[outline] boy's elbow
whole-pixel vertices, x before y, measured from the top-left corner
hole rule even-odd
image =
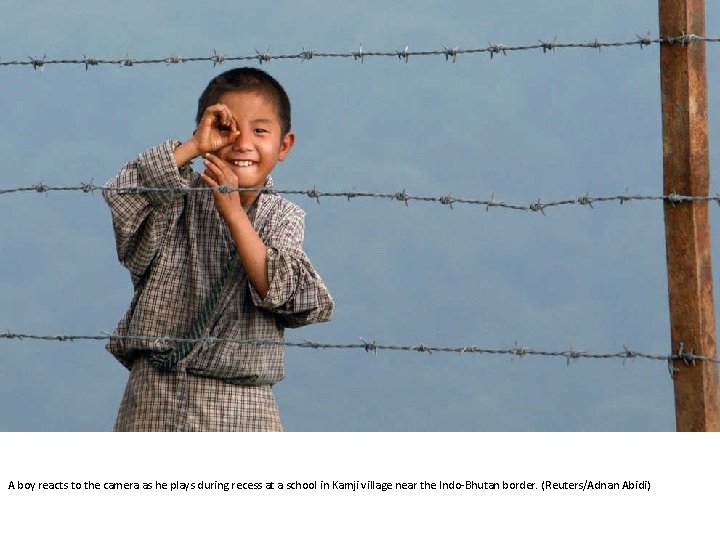
[[[314,323],[328,322],[331,318],[334,310],[334,300],[323,283],[321,283],[319,287],[318,296],[316,307],[313,311],[314,315],[311,322]]]
[[[327,322],[331,320],[334,308],[334,302],[328,293],[328,298],[326,302],[317,310],[317,314],[312,322],[315,323],[320,323]]]
[[[317,323],[329,322],[331,319],[334,307],[332,300],[329,303],[314,309],[303,312],[284,314],[280,317],[283,325],[287,328],[297,328]]]

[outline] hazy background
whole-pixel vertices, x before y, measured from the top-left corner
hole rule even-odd
[[[517,203],[629,192],[662,193],[662,160],[658,45],[644,48],[515,52],[506,56],[462,55],[453,64],[442,57],[414,57],[406,64],[394,58],[281,60],[262,65],[285,85],[292,99],[297,143],[288,160],[273,172],[277,189],[354,190],[489,199]],[[361,199],[290,198],[307,210],[306,250],[337,301],[333,322],[288,332],[287,339],[354,344],[362,338],[384,344],[531,348],[616,353],[624,346],[656,354],[670,353],[662,203],[646,202],[548,209],[545,215],[471,206]],[[455,1],[271,2],[0,1],[0,53],[1,59],[52,58],[151,58],[253,54],[256,49],[276,54],[300,52],[304,46],[318,51],[385,50],[430,50],[538,43],[538,39],[564,42],[629,40],[658,32],[657,0]],[[286,349],[287,378],[275,387],[285,429],[311,431],[674,430],[672,382],[663,361],[566,360],[399,352]],[[48,66],[41,72],[26,66],[0,67],[0,152],[4,160],[0,189],[43,183],[55,185],[101,184],[144,149],[168,138],[186,139],[192,134],[197,98],[212,76],[241,63],[201,63],[123,67]],[[132,294],[129,276],[117,261],[109,213],[99,193],[31,193],[0,195],[0,331],[40,334],[97,334],[111,331],[126,309]],[[128,374],[97,342],[68,343],[0,340],[0,431],[110,430]],[[718,138],[718,47],[708,44],[712,170],[719,168],[713,142]],[[720,7],[707,1],[707,36],[720,37]]]

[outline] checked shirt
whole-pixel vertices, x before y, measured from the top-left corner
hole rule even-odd
[[[279,420],[270,387],[284,377],[283,346],[276,343],[237,343],[223,340],[281,342],[286,328],[327,321],[331,315],[334,303],[324,284],[303,251],[304,212],[294,204],[273,193],[261,193],[248,215],[268,250],[267,263],[270,288],[264,299],[253,289],[241,265],[235,265],[217,294],[216,288],[231,257],[236,256],[234,243],[209,191],[183,192],[182,187],[204,187],[198,175],[188,166],[178,169],[171,151],[180,143],[169,140],[140,154],[137,159],[125,165],[114,179],[106,183],[104,196],[110,208],[119,260],[129,270],[135,292],[129,307],[112,335],[131,339],[110,339],[107,348],[131,373],[115,429],[170,430],[245,430],[279,429]],[[189,337],[212,293],[218,297],[201,338],[216,337],[218,342],[199,342],[167,373],[149,365],[171,355],[178,344],[157,337]],[[136,187],[169,189],[161,191],[133,192]]]

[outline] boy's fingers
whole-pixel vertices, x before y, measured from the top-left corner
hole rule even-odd
[[[219,167],[210,161],[209,160],[205,162],[205,166],[206,166],[209,172],[211,172],[217,176],[223,172]]]
[[[218,188],[222,185],[227,185],[225,184],[221,184],[210,176],[209,171],[200,174],[201,178],[206,185],[211,188]],[[225,193],[229,198],[233,195],[231,192]],[[213,194],[216,195],[218,194]]]
[[[210,127],[216,124],[224,124],[223,107],[225,106],[219,105],[214,105],[207,108],[201,119],[200,124],[206,126]]]
[[[202,179],[208,187],[217,188],[224,186],[233,189],[238,187],[238,179],[228,163],[213,153],[207,153],[203,155],[206,171],[200,175]],[[240,134],[235,128],[234,131],[229,138],[231,143]],[[228,198],[237,197],[237,192],[229,191],[225,194]],[[221,193],[214,193],[217,202]],[[233,125],[236,125],[234,119],[230,116]]]
[[[235,175],[230,169],[227,163],[213,155],[212,159],[206,159],[204,162],[209,171],[213,173],[218,179],[218,181],[222,180],[231,184],[237,181]]]
[[[223,124],[227,123],[232,116],[229,110],[225,105],[221,104],[216,104],[211,106],[206,109],[206,114],[212,118],[217,116],[223,123]]]
[[[206,110],[206,113],[214,113],[218,111],[227,110],[227,107],[223,104],[218,104],[220,103],[209,106]]]
[[[218,169],[225,172],[230,170],[228,165],[225,161],[218,157],[212,154],[208,154],[206,158],[208,164],[212,164]]]
[[[208,124],[212,124],[218,116],[219,110],[215,109],[214,106],[208,108],[201,119],[201,123]]]
[[[201,173],[200,176],[201,178],[208,187],[214,187],[218,186],[218,183],[206,173]]]
[[[205,164],[207,165],[211,165],[217,168],[218,167],[222,164],[222,160],[216,156],[212,154],[207,154],[205,157]]]

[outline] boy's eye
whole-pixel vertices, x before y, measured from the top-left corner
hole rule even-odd
[[[255,131],[257,133],[266,133],[269,131],[263,128],[256,128]]]

